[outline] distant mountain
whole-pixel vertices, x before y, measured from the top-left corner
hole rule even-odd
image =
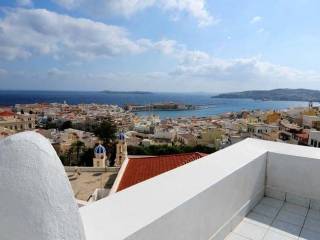
[[[114,91],[107,90],[103,91],[104,93],[111,94],[153,94],[152,92],[142,91]]]
[[[269,101],[267,100],[282,101],[313,101],[320,102],[320,91],[316,90],[302,89],[276,89],[272,90],[258,90],[238,92],[227,93],[219,94],[211,97],[214,98],[245,98],[257,100],[262,100]]]

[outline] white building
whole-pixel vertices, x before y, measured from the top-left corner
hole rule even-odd
[[[311,146],[320,148],[320,131],[312,130],[310,130],[309,134],[308,145]]]
[[[273,132],[277,132],[279,129],[280,128],[276,125],[272,125],[261,123],[256,123],[254,124],[248,124],[247,127],[247,132],[251,134],[251,136],[262,137],[264,133],[265,134],[271,134]]]
[[[103,240],[107,239],[168,240],[233,240],[237,239],[246,240],[291,240],[295,239],[308,240],[320,239],[320,149],[252,139],[248,139],[217,152],[145,181],[98,201],[78,209],[62,165],[50,144],[44,137],[34,133],[22,133],[0,140],[0,190],[3,194],[0,199],[0,217],[0,224],[1,240],[18,239],[47,240],[65,239],[72,240]]]
[[[151,123],[146,122],[142,122],[142,123],[135,124],[134,127],[134,131],[136,131],[140,133],[149,133],[151,129]]]
[[[176,136],[176,132],[175,130],[171,128],[161,127],[156,127],[154,133],[154,138],[157,139],[165,139],[171,141],[173,141]]]
[[[302,120],[303,127],[312,128],[313,128],[314,122],[320,122],[320,116],[313,116],[307,115],[303,115]]]

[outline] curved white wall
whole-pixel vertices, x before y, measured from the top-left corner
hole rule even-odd
[[[47,139],[36,133],[32,132],[24,132],[6,138],[0,141],[0,240],[18,240],[22,239],[31,240],[85,240],[81,219],[79,215],[79,211],[73,196],[72,190],[60,160],[55,151]]]

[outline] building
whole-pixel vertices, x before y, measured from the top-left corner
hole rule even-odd
[[[100,144],[94,149],[93,167],[98,168],[105,168],[107,165],[107,152],[105,147]]]
[[[280,129],[279,133],[279,137],[280,141],[281,141],[289,143],[298,144],[298,140],[297,134],[303,133],[302,132],[303,128],[297,125],[298,124],[290,123],[290,122],[286,120],[282,120],[279,125],[279,129]]]
[[[281,119],[281,113],[279,112],[275,112],[275,111],[271,113],[267,113],[265,117],[265,123],[270,124],[278,124]]]
[[[313,128],[319,125],[320,123],[320,116],[310,115],[303,115],[302,118],[302,126],[305,128]]]
[[[127,147],[126,138],[125,134],[121,132],[118,137],[118,140],[116,146],[116,154],[115,165],[118,167],[122,165],[124,161],[128,158]]]
[[[197,144],[197,139],[193,134],[187,133],[183,133],[181,134],[177,134],[177,141],[178,141],[183,144],[185,145],[192,146],[196,146]]]
[[[1,139],[14,134],[17,133],[13,130],[11,130],[6,128],[0,127],[0,139]]]
[[[1,127],[16,131],[20,131],[31,130],[35,128],[35,116],[36,115],[27,113],[23,114],[19,113],[17,114],[10,111],[2,111],[4,112],[0,112],[0,127]]]
[[[309,135],[308,141],[308,145],[311,146],[315,147],[320,148],[320,131],[314,130],[310,130]]]
[[[122,165],[116,180],[110,192],[110,194],[123,190],[141,182],[142,182],[166,172],[189,163],[202,157],[208,155],[201,153],[196,152],[194,153],[189,153],[177,154],[158,156],[145,157],[133,158],[128,159],[126,163]]]
[[[278,132],[279,130],[279,126],[277,125],[273,125],[261,123],[256,123],[252,124],[248,124],[247,127],[247,132],[251,134],[251,136],[252,136],[263,139],[264,137],[264,135],[269,135],[274,132]]]
[[[248,240],[291,240],[295,239],[308,240],[320,239],[319,227],[320,223],[320,149],[254,139],[247,139],[229,147],[124,189],[111,196],[90,204],[84,202],[79,209],[60,161],[49,142],[39,134],[27,132],[14,135],[0,141],[0,191],[4,193],[0,199],[0,216],[9,216],[0,218],[1,240],[19,239],[46,240],[66,239],[71,240],[140,239],[165,240],[233,240],[237,239]]]
[[[156,127],[154,133],[154,138],[156,139],[160,139],[166,140],[169,142],[175,141],[174,140],[176,136],[176,132],[173,128],[163,127]]]

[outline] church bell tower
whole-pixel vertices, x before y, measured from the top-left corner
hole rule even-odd
[[[107,157],[107,152],[105,147],[100,144],[94,149],[93,167],[100,168],[104,168],[106,167]]]
[[[118,140],[116,146],[116,153],[115,166],[116,166],[120,167],[124,161],[128,156],[127,151],[127,147],[125,134],[122,132],[121,132],[118,137]]]

